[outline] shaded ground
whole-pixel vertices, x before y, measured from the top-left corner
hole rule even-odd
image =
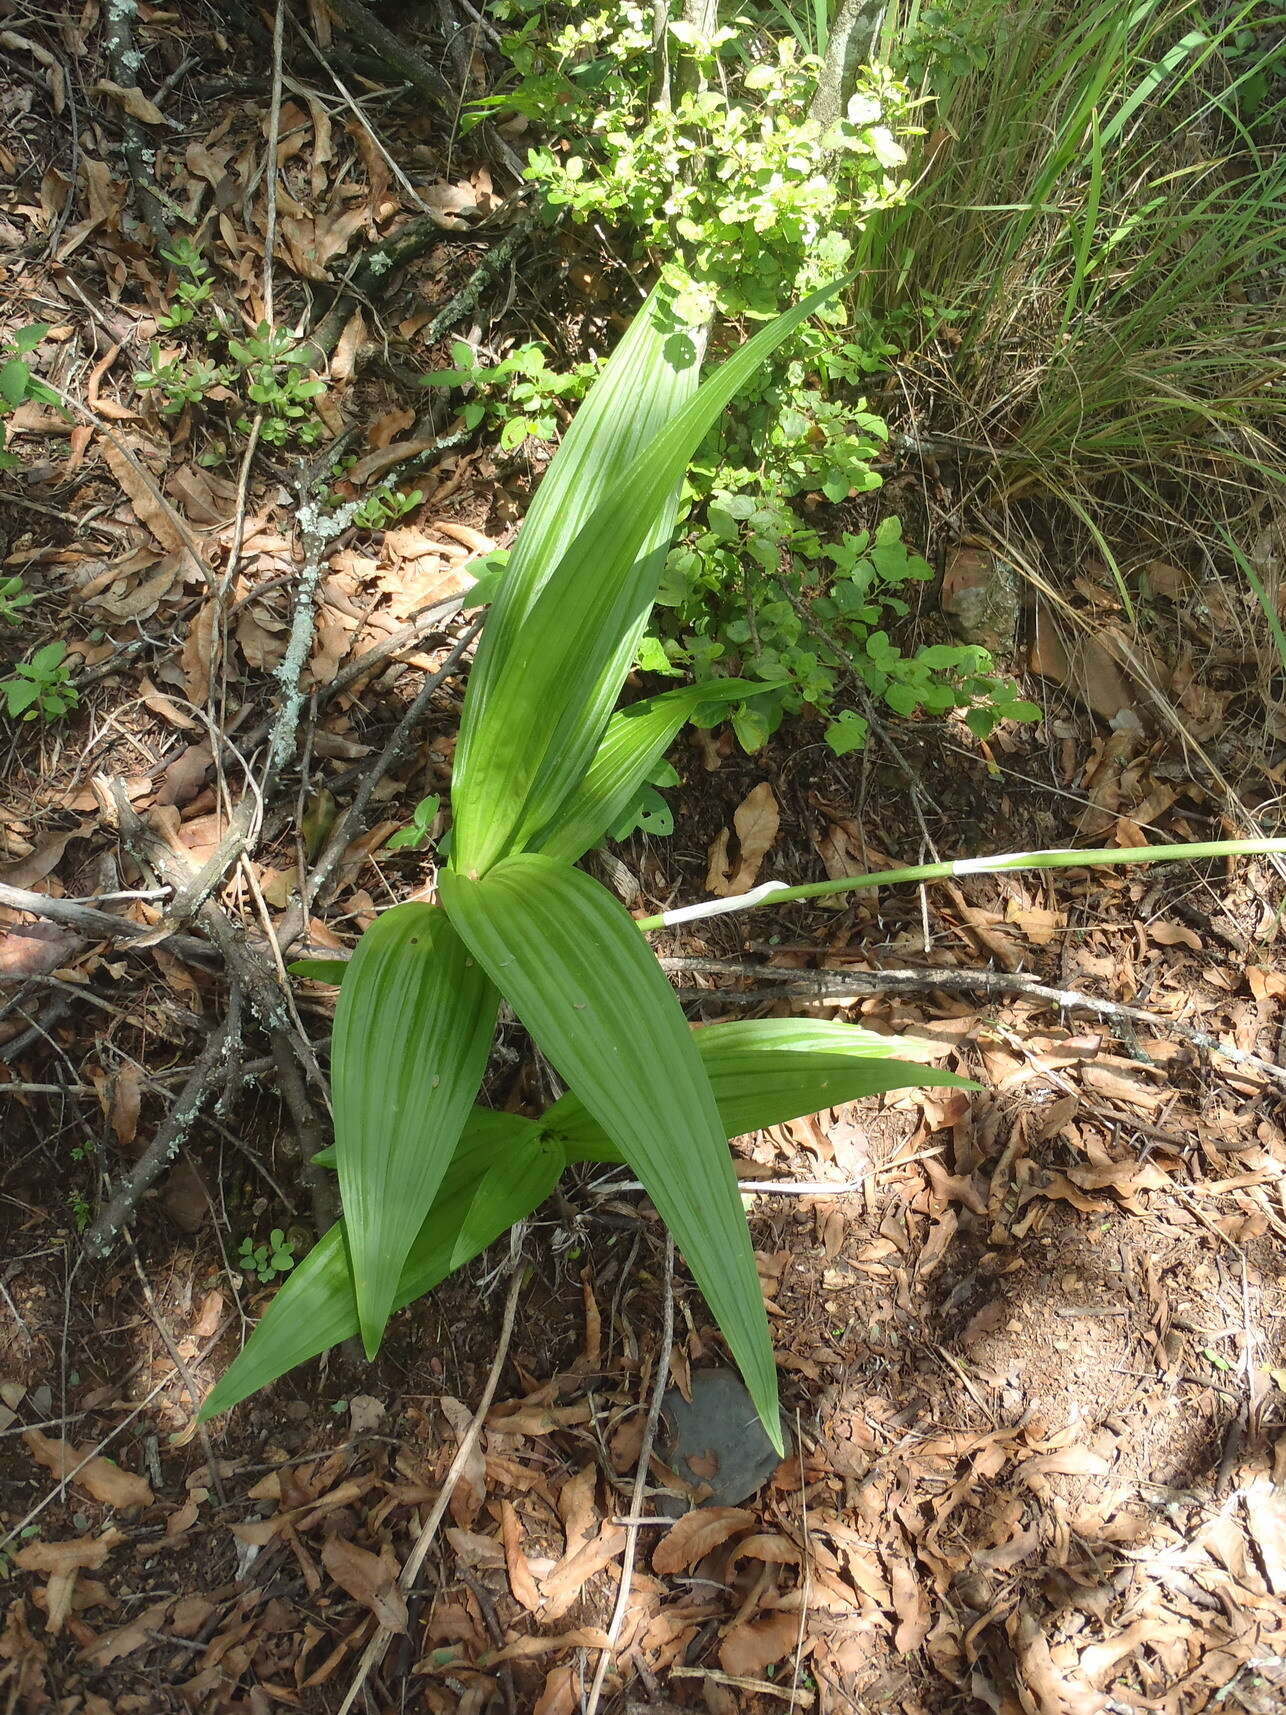
[[[658,949],[690,960],[748,958],[806,973],[922,967],[922,985],[825,1010],[910,1036],[985,1087],[854,1105],[738,1142],[746,1177],[858,1188],[753,1198],[750,1211],[797,1450],[748,1506],[684,1527],[646,1526],[604,1707],[1029,1712],[1274,1710],[1286,1702],[1285,1146],[1280,1082],[1195,1053],[1164,1026],[1178,1020],[1276,1062],[1283,1028],[1277,873],[1257,859],[1228,869],[1001,877],[710,922]],[[215,1424],[207,1457],[191,1415],[273,1289],[235,1264],[243,1239],[308,1245],[313,1211],[265,1041],[247,1027],[245,1080],[137,1214],[132,1247],[91,1263],[78,1235],[109,1178],[152,1139],[229,995],[222,966],[161,944],[138,952],[56,928],[34,942],[11,909],[0,941],[4,1123],[0,1179],[0,1523],[6,1542],[0,1689],[6,1710],[336,1710],[482,1388],[495,1349],[508,1257],[494,1253],[396,1322],[376,1366],[332,1353]],[[225,798],[207,741],[207,710],[260,769],[292,609],[295,452],[264,449],[236,527],[238,461],[208,467],[209,422],[161,420],[132,384],[163,302],[162,273],[131,218],[113,108],[94,108],[98,152],[75,165],[52,80],[7,88],[10,274],[0,289],[5,326],[53,321],[47,374],[91,411],[84,435],[44,408],[18,417],[4,561],[39,597],[13,634],[15,652],[62,635],[84,676],[81,705],[64,723],[7,727],[0,882],[71,898],[145,886],[120,850],[93,778],[114,775],[197,867],[215,850],[248,769],[229,751]],[[838,762],[805,725],[748,759],[722,733],[676,747],[675,838],[615,847],[604,878],[640,910],[706,895],[712,861],[738,862],[734,813],[764,786],[780,818],[756,874],[802,880],[943,854],[1219,835],[1236,801],[1269,811],[1280,777],[1280,729],[1239,598],[1162,559],[1165,543],[1131,543],[1163,709],[1091,654],[1046,669],[1044,725],[979,746],[962,727],[896,729],[897,747]],[[597,1168],[563,1190],[521,1236],[528,1279],[495,1406],[366,1708],[567,1713],[581,1707],[613,1605],[661,1322],[663,1245],[651,1209]],[[468,563],[520,518],[533,465],[466,443],[430,452],[422,506],[389,531],[356,533],[329,546],[303,688],[313,695],[427,604],[468,591]],[[292,888],[460,623],[449,617],[303,720],[301,757],[222,902],[249,941],[285,920]],[[261,314],[263,90],[209,87],[210,42],[157,19],[147,26],[163,57],[204,56],[176,87],[159,175],[214,219],[220,293],[252,322]],[[278,291],[294,316],[328,296],[321,263],[395,224],[405,210],[337,106],[326,161],[318,105],[287,106]],[[367,347],[382,329],[404,370],[434,366],[422,329],[485,251],[444,242],[337,344],[328,405],[373,469],[390,441],[449,435]],[[385,776],[309,927],[315,945],[349,944],[376,907],[426,884],[431,858],[382,849],[422,797],[447,787],[460,684],[444,683],[412,748]],[[571,329],[602,310],[579,240],[557,238],[489,286],[476,316],[497,337]],[[1155,1030],[934,988],[934,968],[1023,974],[1154,1012]],[[486,221],[497,193],[480,165],[449,164],[431,123],[371,107],[429,191]],[[1042,565],[1101,636],[1128,632],[1111,580],[1086,556],[1046,540]],[[901,500],[934,552],[956,545],[956,475],[907,467]],[[700,1299],[678,1278],[674,1382],[723,1356]],[[497,1105],[542,1104],[549,1076],[511,1028],[489,1085]],[[699,970],[678,975],[695,1020],[747,1015],[746,981]],[[175,513],[219,572],[240,543],[221,658],[210,589],[171,537]],[[331,991],[302,989],[301,1026],[324,1059]],[[60,34],[87,107],[97,43]],[[60,1492],[61,1439],[106,1454]],[[121,464],[110,428],[163,485],[168,511]],[[150,925],[162,907],[145,899],[109,907]],[[759,1010],[824,1004],[764,989]]]

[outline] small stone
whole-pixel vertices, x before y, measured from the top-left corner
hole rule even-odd
[[[757,1411],[740,1376],[732,1370],[712,1369],[692,1372],[690,1402],[676,1389],[669,1390],[662,1400],[667,1429],[660,1448],[663,1460],[693,1486],[708,1485],[713,1491],[705,1505],[737,1505],[759,1489],[776,1468],[780,1460],[759,1421]],[[787,1454],[791,1449],[791,1440],[784,1416],[780,1423]]]

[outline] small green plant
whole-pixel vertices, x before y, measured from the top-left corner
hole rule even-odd
[[[0,472],[17,469],[17,457],[5,450],[5,428],[3,419],[26,400],[58,406],[60,402],[57,395],[35,375],[27,359],[49,331],[48,324],[31,324],[19,330],[6,342],[0,344]]]
[[[743,680],[678,689],[613,713],[655,598],[661,556],[674,531],[682,473],[705,435],[786,336],[827,300],[820,292],[763,329],[698,384],[697,337],[664,287],[656,288],[611,357],[538,486],[497,591],[470,675],[453,772],[451,861],[437,873],[441,903],[403,902],[379,914],[348,961],[304,962],[294,973],[341,984],[330,1049],[335,1144],[316,1159],[336,1167],[344,1216],[293,1269],[244,1349],[201,1407],[204,1420],[356,1332],[374,1355],[391,1314],[436,1285],[543,1203],[570,1161],[626,1161],[669,1226],[744,1377],[767,1435],[782,1448],[773,1348],[746,1220],[727,1147],[728,1138],[875,1092],[920,1085],[968,1085],[956,1075],[891,1058],[898,1041],[850,1025],[798,1017],[691,1027],[643,935],[667,917],[636,920],[576,863],[628,809],[692,711],[745,696]],[[992,869],[1080,866],[1286,847],[1281,840],[1091,853],[1075,851],[965,860],[772,890],[779,901]],[[537,1120],[477,1103],[503,998],[568,1087]]]
[[[273,1228],[266,1242],[256,1241],[251,1235],[243,1238],[238,1252],[239,1264],[242,1272],[257,1279],[262,1284],[267,1284],[279,1276],[289,1273],[295,1266],[294,1245],[288,1241],[283,1229]]]
[[[1041,711],[995,670],[988,652],[978,646],[938,644],[903,654],[887,628],[911,612],[900,587],[934,577],[930,564],[907,549],[897,517],[885,518],[874,532],[846,533],[827,543],[782,500],[743,493],[716,495],[704,508],[705,525],[671,552],[661,590],[659,631],[644,642],[639,665],[660,672],[690,671],[699,681],[730,672],[763,682],[761,689],[730,712],[734,731],[746,751],[757,751],[788,715],[811,712],[825,720],[824,737],[838,755],[863,748],[870,728],[866,714],[850,706],[853,679],[885,708],[904,718],[922,711],[938,717],[961,708],[972,732],[985,739],[1002,719],[1036,720]]]
[[[42,646],[29,661],[16,664],[12,676],[0,681],[0,690],[5,698],[7,714],[12,718],[57,720],[79,701],[78,693],[70,679],[70,671],[65,664],[66,644],[59,640]]]
[[[408,515],[423,503],[423,493],[418,488],[409,492],[400,492],[385,484],[363,500],[352,515],[352,524],[358,528],[368,530],[380,530]]]
[[[138,388],[158,394],[161,414],[174,415],[218,401],[232,401],[233,425],[241,435],[249,435],[254,417],[260,417],[260,436],[267,444],[282,445],[294,439],[307,446],[318,443],[326,431],[315,413],[314,402],[325,390],[325,381],[305,373],[311,354],[290,331],[260,323],[251,334],[233,334],[213,300],[213,274],[189,239],[183,238],[161,252],[180,275],[174,299],[157,319],[158,330],[197,335],[203,311],[211,314],[202,336],[208,346],[221,341],[227,355],[221,361],[204,351],[165,350],[155,341],[150,345],[148,364],[134,373]],[[219,463],[216,451],[226,457],[226,447],[219,440],[198,459],[204,464]]]
[[[226,387],[233,378],[228,369],[203,356],[186,361],[177,355],[163,356],[157,341],[150,344],[148,366],[135,372],[135,384],[145,391],[156,391],[160,397],[159,408],[164,415],[177,415],[190,406],[201,405],[217,388]]]
[[[34,593],[24,590],[24,579],[19,575],[0,578],[0,623],[15,625],[19,623],[20,611],[31,604],[35,599]]]
[[[181,275],[176,288],[177,298],[157,319],[157,327],[164,331],[172,331],[192,323],[212,298],[213,278],[208,265],[189,238],[181,237],[171,247],[162,249],[161,254]]]
[[[81,1234],[87,1230],[93,1211],[91,1205],[80,1190],[73,1190],[67,1193],[66,1201],[71,1213],[76,1232]]]
[[[381,914],[346,966],[297,966],[299,974],[342,980],[331,1050],[336,1165],[345,1219],[306,1255],[203,1410],[208,1417],[355,1330],[373,1355],[392,1310],[427,1290],[539,1205],[570,1160],[628,1160],[672,1229],[745,1377],[768,1434],[780,1446],[775,1367],[750,1239],[726,1144],[730,1135],[861,1093],[959,1078],[888,1058],[896,1044],[853,1027],[794,1018],[690,1030],[669,984],[627,912],[575,863],[632,809],[685,720],[702,705],[736,702],[751,686],[736,679],[683,688],[612,714],[635,657],[675,521],[682,473],[699,443],[780,342],[827,300],[819,293],[760,332],[698,386],[698,334],[664,286],[650,296],[588,396],[539,486],[499,584],[469,683],[452,781],[452,854],[437,876],[443,904],[402,903]],[[570,1088],[538,1122],[475,1105],[503,996]]]
[[[544,349],[538,343],[525,343],[494,364],[482,364],[471,344],[457,339],[450,344],[454,367],[424,375],[422,385],[463,390],[467,397],[460,413],[465,427],[471,430],[485,423],[499,424],[499,446],[506,451],[516,450],[528,439],[546,443],[555,437],[560,423],[560,409],[584,395],[599,366],[587,362],[564,374],[550,369]]]
[[[289,331],[260,323],[251,337],[228,340],[228,351],[241,370],[241,382],[251,403],[264,415],[260,434],[268,443],[282,444],[293,435],[306,445],[316,444],[324,433],[324,425],[315,417],[312,401],[325,392],[325,381],[303,374],[309,353]],[[250,432],[251,423],[248,415],[236,419],[236,427],[245,434]]]
[[[611,840],[622,841],[628,838],[637,830],[652,837],[665,838],[673,834],[675,825],[671,808],[659,789],[679,785],[679,777],[672,764],[662,758],[648,774],[634,799],[606,831]]]
[[[440,796],[435,794],[420,800],[415,807],[410,825],[395,832],[386,843],[385,850],[392,852],[402,850],[418,850],[429,843],[433,825],[440,807]]]

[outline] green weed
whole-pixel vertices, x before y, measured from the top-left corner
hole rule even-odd
[[[57,395],[38,378],[27,359],[49,332],[48,324],[31,324],[19,330],[0,346],[0,472],[12,470],[18,467],[17,457],[5,449],[5,418],[26,400],[57,406],[60,402]]]
[[[4,697],[9,718],[57,720],[66,714],[80,699],[70,677],[70,671],[65,663],[66,644],[59,640],[40,647],[29,661],[17,663],[11,676],[0,681],[0,692]]]

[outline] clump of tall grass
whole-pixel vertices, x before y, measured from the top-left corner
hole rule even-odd
[[[924,117],[912,195],[904,205],[875,212],[863,235],[861,308],[880,324],[902,317],[907,377],[919,375],[936,393],[935,432],[943,426],[944,404],[959,437],[991,452],[1006,489],[1032,478],[1072,495],[1118,471],[1149,491],[1180,467],[1251,477],[1277,471],[1286,398],[1286,154],[1279,145],[1285,103],[1275,91],[1273,63],[1285,14],[1256,0],[1216,9],[1187,0],[1102,0],[1084,7],[1058,0],[973,0],[952,12],[963,51],[915,53],[922,22],[920,0],[896,0],[887,7],[877,53],[919,65]]]

